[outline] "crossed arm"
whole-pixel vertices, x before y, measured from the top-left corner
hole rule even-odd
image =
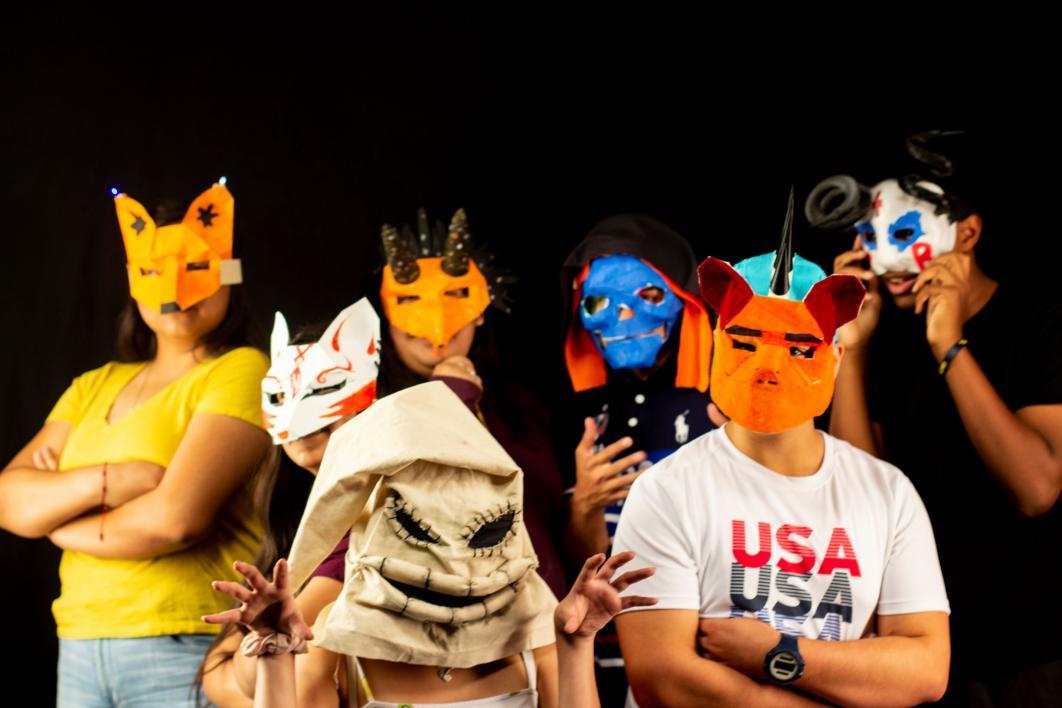
[[[188,547],[209,528],[222,505],[264,458],[269,448],[267,434],[249,423],[223,415],[201,414],[194,416],[168,468],[140,461],[107,464],[106,503],[112,508],[103,519],[97,512],[102,500],[103,464],[58,472],[55,461],[64,448],[71,429],[69,423],[58,421],[47,422],[0,474],[0,527],[27,538],[47,536],[58,546],[110,558],[151,558]],[[101,521],[105,532],[101,541]]]
[[[663,610],[623,613],[616,621],[632,690],[641,706],[687,704],[793,706],[817,705],[819,700],[847,705],[910,705],[937,700],[946,689],[949,659],[948,621],[945,613],[931,612],[878,617],[877,637],[848,641],[798,640],[805,663],[804,676],[786,688],[759,683],[766,680],[762,665],[767,652],[777,644],[780,634],[764,623],[749,619],[699,619],[695,610]]]
[[[156,488],[126,503],[106,515],[103,539],[100,534],[101,518],[96,514],[79,518],[60,527],[49,534],[49,538],[61,548],[89,553],[98,557],[130,559],[155,557],[187,548],[207,532],[224,503],[263,461],[269,449],[269,438],[263,430],[242,420],[218,414],[198,414],[192,418],[178,448],[161,481]]]

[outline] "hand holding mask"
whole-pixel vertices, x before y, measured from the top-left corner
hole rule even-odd
[[[927,339],[938,360],[962,337],[962,330],[966,317],[966,307],[970,289],[970,277],[973,257],[967,253],[954,252],[934,259],[919,276],[912,289],[915,294],[915,314],[926,312],[926,329]]]

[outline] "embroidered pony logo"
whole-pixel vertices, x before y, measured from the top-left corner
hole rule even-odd
[[[689,427],[686,416],[690,413],[688,409],[676,417],[674,421],[675,435],[675,440],[679,445],[684,444],[688,441],[689,435]]]

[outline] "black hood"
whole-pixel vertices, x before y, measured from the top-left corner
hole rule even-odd
[[[566,321],[571,312],[572,283],[587,262],[597,256],[613,254],[628,254],[648,262],[689,293],[699,296],[699,288],[697,278],[697,259],[688,241],[674,230],[654,218],[643,215],[618,215],[601,220],[566,258],[561,272]]]

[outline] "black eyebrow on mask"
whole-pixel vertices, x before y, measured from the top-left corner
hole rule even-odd
[[[755,329],[739,326],[731,326],[724,329],[727,334],[745,336],[762,336],[762,330]]]
[[[787,333],[784,337],[786,341],[804,343],[821,344],[823,340],[822,339],[810,334],[797,334]]]

